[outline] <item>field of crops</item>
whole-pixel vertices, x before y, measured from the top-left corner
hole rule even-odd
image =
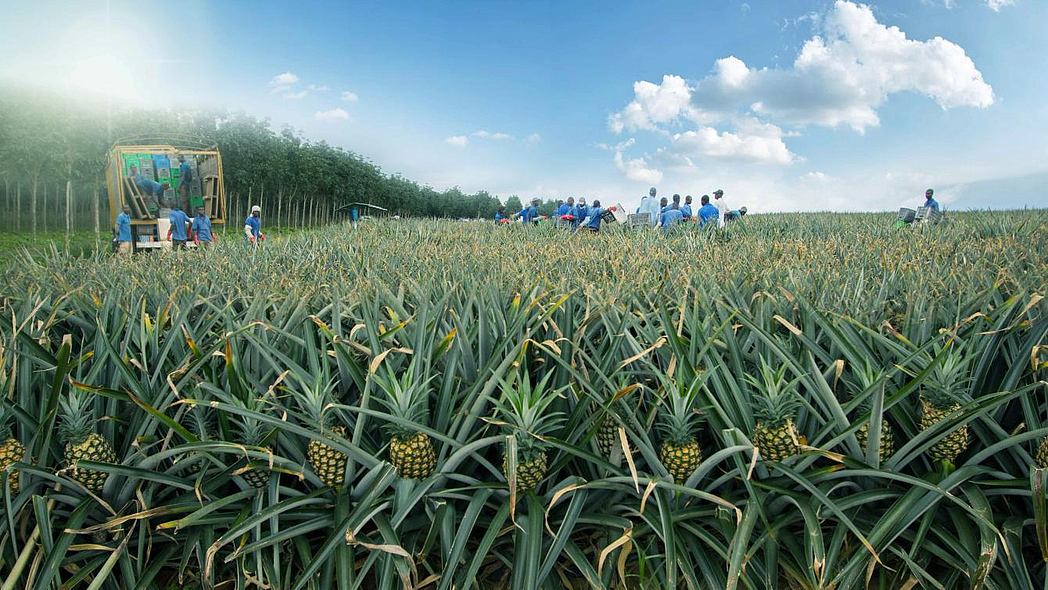
[[[118,259],[105,253],[78,259],[58,252],[16,254],[0,267],[0,388],[4,392],[0,438],[0,582],[3,588],[260,588],[287,589],[504,588],[999,589],[1048,587],[1045,493],[1048,425],[1048,213],[1023,212],[953,214],[939,227],[893,229],[891,214],[757,215],[719,232],[633,232],[617,227],[596,235],[475,222],[369,221],[272,240],[257,250],[227,239],[212,250]]]

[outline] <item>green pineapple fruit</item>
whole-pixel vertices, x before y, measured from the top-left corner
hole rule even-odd
[[[109,475],[106,471],[78,467],[81,461],[114,464],[118,461],[110,442],[93,430],[93,413],[90,400],[85,393],[74,390],[66,397],[60,400],[59,414],[61,418],[59,429],[59,435],[65,443],[65,461],[71,468],[70,477],[92,492],[97,493],[101,492]]]
[[[318,383],[311,386],[304,387],[302,391],[292,390],[293,397],[308,424],[318,429],[322,434],[329,435],[333,434],[345,438],[346,428],[335,425],[336,415],[334,411],[327,411],[330,405],[334,403],[334,381],[325,385]],[[324,442],[316,439],[310,439],[307,450],[307,459],[313,471],[325,486],[336,487],[341,486],[345,478],[348,456],[336,450]]]
[[[550,412],[549,408],[559,395],[558,390],[547,390],[547,384],[553,372],[550,372],[534,388],[527,373],[522,374],[516,382],[503,382],[501,400],[495,400],[495,407],[501,420],[506,424],[507,434],[514,437],[517,444],[515,477],[518,491],[524,492],[537,486],[546,475],[548,466],[546,451],[547,447],[543,437],[555,430],[564,417],[561,412]],[[511,480],[508,452],[503,458],[503,472],[507,480]]]
[[[870,389],[883,379],[884,372],[873,367],[869,362],[865,362],[861,368],[856,370],[854,388],[858,394]],[[894,431],[886,416],[882,415],[881,422],[878,449],[878,455],[880,463],[886,462],[894,451]],[[870,421],[862,424],[856,434],[857,439],[864,454],[868,445]],[[872,411],[872,403],[865,400],[859,407],[858,412],[863,415]]]
[[[945,353],[941,363],[937,364],[928,378],[926,387],[921,391],[920,398],[921,403],[920,426],[922,431],[929,429],[960,408],[962,399],[961,394],[967,388],[970,378],[967,374],[972,359],[959,347]],[[929,449],[929,456],[934,460],[953,463],[959,455],[967,449],[969,442],[969,426],[963,423],[950,431]]]
[[[599,451],[603,456],[611,458],[614,452],[621,447],[621,441],[619,435],[619,427],[626,422],[623,417],[630,410],[625,405],[623,397],[635,391],[641,390],[642,386],[638,384],[629,384],[623,380],[616,392],[609,397],[602,401],[602,405],[607,406],[607,412],[601,421],[595,436],[597,446]]]
[[[1043,469],[1048,468],[1048,437],[1042,440],[1035,457],[1036,466]]]
[[[401,478],[423,480],[430,476],[436,465],[436,454],[432,441],[428,435],[409,425],[391,422],[384,425],[389,438],[389,453],[390,461]],[[378,399],[386,408],[390,415],[407,421],[414,425],[426,426],[428,421],[429,387],[429,380],[417,381],[415,375],[415,360],[399,379],[389,370],[386,378],[375,377],[383,396]]]
[[[704,378],[697,377],[684,388],[679,382],[667,381],[663,388],[665,392],[664,404],[659,412],[656,427],[662,439],[659,454],[660,461],[677,484],[684,484],[688,478],[698,467],[701,461],[701,449],[697,439],[697,430],[701,420],[701,415],[696,407]]]
[[[752,435],[753,442],[762,458],[771,461],[783,461],[799,453],[799,437],[794,424],[796,410],[800,403],[800,399],[795,387],[798,379],[787,381],[785,377],[787,368],[784,364],[776,371],[761,358],[760,379],[747,374],[746,379],[754,388],[756,393],[754,397],[757,422]]]
[[[11,436],[12,434],[6,410],[0,407],[0,442],[0,472],[7,470],[12,464],[23,461],[26,450],[24,445],[19,441]],[[16,470],[11,470],[8,475],[7,480],[12,494],[17,494],[19,490],[19,472]]]
[[[257,419],[247,416],[236,415],[235,420],[236,436],[241,443],[247,446],[261,448],[262,452],[271,453],[271,449],[262,445],[267,436],[265,425]],[[271,473],[266,460],[251,459],[238,473],[252,488],[261,489],[267,486],[271,477]]]

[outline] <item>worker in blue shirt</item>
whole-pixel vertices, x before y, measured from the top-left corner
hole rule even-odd
[[[693,213],[692,210],[692,195],[687,195],[685,199],[685,204],[680,207],[681,212],[685,221],[690,221]]]
[[[192,221],[191,229],[194,243],[198,246],[202,245],[209,246],[214,242],[216,237],[212,230],[211,221],[205,213],[203,207],[198,207],[195,216]]]
[[[669,207],[668,201],[666,197],[661,197],[659,205],[659,215],[667,211]]]
[[[178,158],[180,162],[179,173],[179,189],[181,204],[185,207],[189,207],[189,189],[190,183],[193,179],[191,166],[186,161],[185,156],[180,154]]]
[[[506,220],[505,215],[505,206],[499,206],[495,214],[494,219],[495,223],[502,223]]]
[[[132,242],[130,215],[130,206],[124,205],[121,212],[116,219],[116,231],[117,253],[127,254],[131,252],[131,240]]]
[[[251,213],[245,221],[244,230],[245,239],[251,244],[256,246],[260,245],[261,241],[265,241],[265,236],[261,232],[260,214],[261,210],[259,206],[256,205],[251,207]]]
[[[173,249],[184,249],[188,239],[187,232],[187,227],[190,223],[188,216],[176,205],[170,212],[169,217],[170,227],[167,235],[167,239],[173,242]]]
[[[574,214],[574,218],[572,226],[576,231],[585,220],[589,213],[589,209],[586,204],[585,198],[580,198]]]
[[[680,210],[678,202],[673,202],[666,211],[661,214],[660,219],[660,226],[663,231],[667,232],[683,220],[683,215]]]
[[[925,196],[926,200],[924,207],[929,207],[936,211],[940,211],[940,207],[937,201],[933,197],[934,190],[930,188],[926,190]]]
[[[149,204],[154,205],[160,203],[164,193],[170,186],[168,182],[160,183],[145,178],[142,174],[137,172],[136,168],[132,165],[130,169],[135,183],[144,196],[153,197],[156,201]]]
[[[699,220],[700,228],[705,226],[708,222],[712,221],[715,226],[719,219],[719,212],[716,206],[710,204],[708,195],[703,195],[700,201],[702,205],[697,212]]]
[[[599,200],[594,200],[592,206],[587,209],[587,215],[588,219],[583,221],[578,229],[584,229],[593,232],[599,232],[601,224],[601,220],[604,210],[601,206]]]
[[[560,203],[555,212],[556,217],[561,217],[569,214],[572,205],[567,202]]]

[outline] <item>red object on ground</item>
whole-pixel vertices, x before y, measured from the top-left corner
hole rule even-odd
[[[560,217],[563,219],[569,221],[573,221],[575,218],[575,216],[568,214],[569,215],[564,215]]]

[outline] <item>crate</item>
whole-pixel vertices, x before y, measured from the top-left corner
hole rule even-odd
[[[900,208],[898,215],[899,220],[908,223],[912,223],[914,220],[916,214],[915,210],[908,208]]]
[[[650,213],[636,213],[634,214],[629,214],[627,218],[627,224],[629,227],[648,226],[652,226],[652,219]]]
[[[942,213],[930,207],[919,207],[915,217],[915,222],[937,224],[942,220]]]
[[[567,220],[560,217],[555,217],[555,227],[562,228],[571,228],[572,224],[570,220]]]

